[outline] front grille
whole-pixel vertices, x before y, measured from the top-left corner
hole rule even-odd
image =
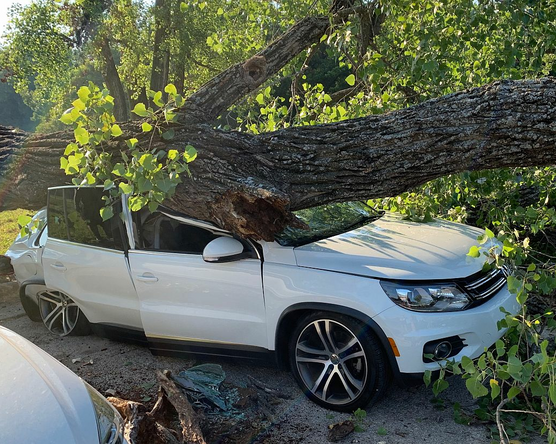
[[[488,299],[498,292],[505,284],[510,272],[509,268],[506,265],[501,268],[495,268],[487,272],[482,272],[467,279],[463,285],[466,291],[471,295],[473,299],[480,301],[484,301]]]

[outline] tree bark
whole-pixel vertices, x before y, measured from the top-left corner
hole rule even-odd
[[[163,91],[168,82],[169,66],[170,55],[169,50],[165,45],[166,38],[170,24],[170,4],[171,0],[156,0],[155,5],[155,30],[153,50],[153,55],[150,85],[150,89],[154,91]]]
[[[114,98],[114,116],[118,122],[122,122],[130,120],[130,111],[128,98],[115,65],[108,39],[105,37],[100,40],[100,47],[104,65],[103,76],[108,89]]]
[[[326,203],[395,195],[440,176],[464,171],[520,166],[556,165],[556,83],[554,79],[505,81],[453,94],[396,112],[324,125],[296,127],[258,135],[221,131],[204,124],[177,124],[173,141],[155,140],[156,147],[177,148],[188,143],[198,148],[199,156],[191,165],[192,179],[187,178],[179,185],[175,195],[167,204],[172,208],[199,219],[211,221],[240,235],[270,240],[288,224],[295,222],[292,211]],[[0,164],[0,189],[5,190],[0,202],[2,208],[28,207],[37,208],[44,206],[46,186],[64,183],[67,179],[58,167],[59,157],[72,136],[68,132],[28,138],[16,154],[13,146],[0,148],[0,159],[12,157],[12,165]],[[124,149],[123,137],[146,138],[134,122],[122,126],[125,134],[107,149],[116,151]]]
[[[327,30],[330,22],[329,17],[310,17],[299,22],[265,49],[242,64],[235,65],[218,75],[189,97],[180,112],[179,124],[172,124],[176,136],[169,141],[154,137],[152,148],[181,149],[187,144],[193,145],[200,154],[191,165],[192,178],[185,178],[167,205],[192,217],[212,222],[245,237],[270,240],[286,226],[298,222],[292,211],[333,202],[395,195],[438,177],[467,170],[556,164],[556,81],[552,79],[521,81],[505,81],[435,99],[404,110],[325,125],[298,127],[257,135],[216,130],[209,123],[244,95],[254,90],[304,49],[317,42]],[[65,147],[73,138],[72,131],[28,137],[0,127],[0,208],[40,208],[46,204],[46,187],[70,182],[59,168],[59,158]],[[151,133],[141,132],[140,121],[121,124],[124,134],[104,147],[116,155],[126,150],[125,139],[133,137],[139,139],[139,146],[150,146]],[[341,9],[336,17],[345,17],[351,10]]]

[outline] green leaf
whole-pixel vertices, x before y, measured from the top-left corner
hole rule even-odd
[[[109,207],[102,207],[100,210],[100,214],[102,218],[103,222],[104,221],[108,220],[113,217],[113,210],[111,206],[107,206]]]
[[[433,387],[433,392],[435,396],[439,396],[438,395],[449,387],[449,383],[445,380],[443,379],[439,379],[434,382]]]
[[[89,172],[86,175],[87,184],[90,185],[94,185],[96,182],[96,180],[94,176]]]
[[[85,145],[89,143],[90,137],[89,133],[85,128],[81,127],[79,127],[74,130],[74,134],[76,141],[82,145]]]
[[[32,218],[30,216],[26,215],[22,215],[18,217],[18,221],[17,221],[20,228],[25,227],[30,223],[31,223]]]
[[[77,151],[78,149],[78,145],[74,143],[69,143],[66,148],[64,152],[64,155],[67,156]]]
[[[145,122],[143,123],[142,124],[142,131],[145,132],[149,132],[151,131],[153,127],[149,123]]]
[[[160,99],[162,99],[162,93],[161,91],[157,91],[154,96],[153,98],[153,102],[158,106],[160,107],[164,106],[164,102]]]
[[[61,157],[60,160],[60,168],[64,170],[68,170],[67,169],[68,165],[68,161],[67,158],[63,157]],[[68,174],[67,171],[66,172],[66,174]]]
[[[72,104],[76,110],[82,111],[86,109],[86,106],[84,102],[80,99],[76,99],[76,100],[72,102]]]
[[[74,122],[74,119],[71,112],[69,110],[62,114],[62,115],[59,120],[63,123],[67,125],[68,124],[70,124]]]
[[[521,389],[519,387],[515,387],[515,386],[509,389],[507,393],[507,397],[508,399],[512,399],[521,393]]]
[[[191,145],[186,145],[183,155],[185,161],[188,163],[192,162],[196,159],[197,155],[197,150]]]
[[[218,8],[217,13],[217,15],[223,15],[224,13],[224,12],[223,8],[219,7],[221,8]]]
[[[137,103],[134,108],[132,112],[136,114],[141,117],[146,117],[150,114],[143,103]]]
[[[133,138],[126,140],[126,145],[127,145],[129,149],[133,149],[137,143],[139,139]]]
[[[187,8],[187,4],[185,2],[181,2],[180,5],[180,10],[182,13],[186,12]]]
[[[552,383],[554,384],[550,384],[549,389],[549,397],[552,403],[555,404],[556,404],[556,384]]]
[[[167,156],[169,160],[173,160],[176,159],[179,153],[177,150],[169,150]]]
[[[478,377],[473,377],[466,380],[466,386],[468,390],[474,398],[482,397],[487,395],[488,394],[488,390],[481,382]]]
[[[107,179],[104,183],[104,190],[108,190],[114,187],[114,182],[112,180]]]
[[[488,228],[485,228],[485,233],[487,236],[487,237],[491,239],[495,237],[494,233]]]
[[[116,163],[113,168],[112,173],[113,174],[119,176],[123,176],[125,173],[125,167],[120,163]]]
[[[471,246],[467,255],[468,256],[476,258],[480,257],[480,248],[474,245],[472,246]]]
[[[83,103],[87,103],[89,101],[89,97],[91,93],[90,89],[88,87],[84,86],[80,87],[77,93],[79,98]]]
[[[531,392],[533,396],[541,397],[542,396],[546,396],[546,388],[536,379],[531,382],[530,387]]]
[[[424,382],[427,388],[429,386],[431,381],[432,373],[430,370],[425,370],[423,377]]]
[[[169,140],[173,138],[175,133],[174,129],[169,129],[162,134],[162,138],[166,140]]]
[[[177,94],[177,90],[175,86],[175,85],[171,84],[166,85],[165,89],[163,90],[167,93],[171,95],[175,95]]]
[[[256,97],[256,101],[261,105],[265,104],[264,103],[264,95],[261,93],[259,93]]]
[[[501,390],[499,385],[498,381],[494,379],[490,379],[491,395],[491,399],[493,400],[499,396]]]
[[[114,124],[111,128],[111,135],[115,137],[121,136],[123,132],[119,126],[120,125]]]
[[[354,86],[355,82],[355,76],[354,74],[350,74],[349,76],[345,78],[346,83],[350,86]]]
[[[120,190],[125,194],[131,194],[133,191],[133,186],[129,184],[121,182],[119,185]]]
[[[148,208],[151,213],[153,213],[157,210],[159,205],[158,203],[154,201],[150,201],[148,204]]]

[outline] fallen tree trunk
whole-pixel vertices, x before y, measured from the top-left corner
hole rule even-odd
[[[525,81],[506,81],[450,95],[396,112],[324,125],[297,127],[259,135],[217,130],[208,125],[181,123],[175,126],[175,138],[169,142],[159,139],[154,142],[157,147],[178,148],[188,143],[198,148],[199,156],[191,165],[192,179],[184,179],[168,206],[193,217],[209,221],[242,235],[269,240],[286,225],[294,220],[291,211],[332,202],[395,195],[438,177],[463,171],[519,166],[556,165],[556,81],[552,79]],[[65,183],[68,179],[59,168],[59,157],[72,136],[68,132],[17,140],[8,147],[0,147],[0,159],[12,159],[10,167],[5,160],[0,165],[1,208],[17,207],[38,208],[44,206],[46,186]],[[114,152],[125,149],[124,138],[135,136],[140,139],[149,136],[140,134],[139,124],[129,123],[122,126],[125,133],[108,148]]]

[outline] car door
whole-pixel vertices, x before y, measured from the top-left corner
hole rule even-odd
[[[90,322],[137,329],[142,328],[137,296],[129,273],[128,264],[125,254],[125,242],[123,226],[118,214],[106,222],[101,219],[99,211],[104,204],[102,200],[102,188],[58,187],[49,190],[48,203],[48,237],[42,258],[45,281],[48,288],[65,293],[74,300]],[[116,213],[120,212],[116,204]]]
[[[149,216],[137,230],[136,249],[128,251],[132,276],[140,302],[142,323],[152,348],[192,349],[198,351],[205,347],[238,350],[249,346],[266,348],[265,310],[262,286],[261,262],[253,249],[252,257],[225,263],[208,263],[203,260],[202,253],[205,246],[212,240],[222,235],[229,235],[201,222],[171,217],[167,214],[156,213]]]

